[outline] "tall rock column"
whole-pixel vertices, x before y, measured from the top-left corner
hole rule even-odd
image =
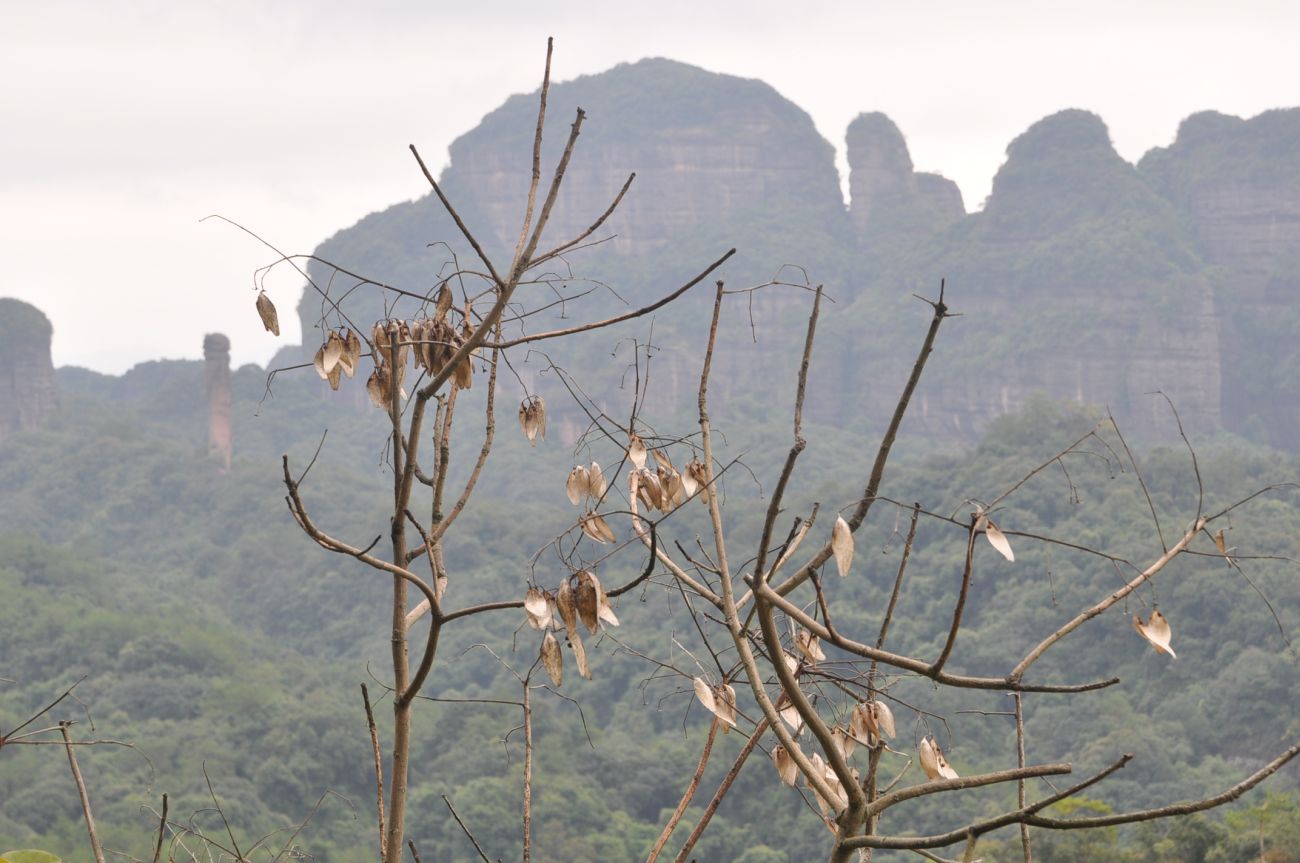
[[[34,306],[12,298],[0,298],[0,442],[15,432],[35,429],[58,408],[58,395],[51,355],[52,326],[43,313]]]
[[[230,366],[230,341],[224,334],[215,333],[206,335],[204,341],[204,354],[205,360],[204,375],[209,411],[209,453],[222,459],[224,471],[230,469],[233,437],[231,422],[232,396]]]

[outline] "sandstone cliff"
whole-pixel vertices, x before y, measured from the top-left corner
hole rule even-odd
[[[57,410],[59,402],[51,356],[52,326],[43,313],[35,307],[16,299],[0,298],[0,440],[15,432],[35,429]]]
[[[1185,119],[1172,146],[1149,152],[1138,165],[1144,177],[1183,211],[1216,288],[1220,324],[1225,345],[1222,381],[1225,426],[1260,440],[1291,449],[1300,448],[1300,263],[1300,110],[1270,111],[1247,121],[1209,111]]]

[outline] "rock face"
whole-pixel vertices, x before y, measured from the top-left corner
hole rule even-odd
[[[1180,208],[1192,227],[1197,250],[1212,270],[1225,346],[1222,381],[1225,426],[1259,440],[1290,449],[1300,449],[1300,347],[1295,336],[1300,332],[1300,109],[1270,111],[1247,121],[1207,111],[1185,119],[1172,146],[1149,152],[1138,167],[1151,184]]]
[[[860,114],[850,125],[846,134],[846,152],[850,168],[850,215],[859,237],[866,238],[899,230],[922,230],[933,233],[953,223],[966,214],[960,191],[954,182],[936,174],[915,172],[903,135],[896,125],[881,112]]]
[[[14,432],[34,430],[58,409],[59,400],[51,356],[52,326],[43,313],[33,306],[13,298],[0,298],[0,441]]]
[[[1041,120],[1012,142],[984,211],[966,217],[941,239],[928,260],[906,262],[931,278],[948,277],[948,304],[964,316],[948,324],[922,386],[917,422],[929,433],[972,438],[995,416],[1017,410],[1037,392],[1082,404],[1109,406],[1129,431],[1163,437],[1172,425],[1166,403],[1149,393],[1166,392],[1190,427],[1207,432],[1221,427],[1219,318],[1215,295],[1175,209],[1147,186],[1134,168],[1115,153],[1102,120],[1091,113],[1071,109]],[[917,275],[898,272],[899,281]],[[911,351],[895,349],[909,361]],[[888,361],[876,356],[863,363]]]
[[[224,334],[215,333],[206,335],[204,339],[204,376],[209,418],[209,453],[222,461],[224,471],[230,469],[233,443],[231,412],[233,400],[230,367],[230,341]]]

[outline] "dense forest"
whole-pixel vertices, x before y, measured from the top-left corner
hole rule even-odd
[[[685,281],[731,246],[741,251],[722,273],[732,284],[784,283],[731,298],[718,355],[720,461],[741,460],[721,488],[738,541],[752,542],[789,440],[789,407],[811,283],[825,283],[835,304],[811,368],[807,452],[786,505],[794,512],[854,500],[924,326],[912,290],[931,296],[946,276],[954,309],[881,492],[888,500],[858,532],[859,570],[836,587],[830,610],[844,629],[870,631],[887,599],[911,502],[945,515],[993,498],[1099,423],[1107,385],[1091,367],[1062,393],[1051,355],[1170,375],[1164,388],[1188,415],[1190,451],[1150,376],[1120,384],[1146,493],[1112,434],[1031,479],[998,516],[1016,543],[1015,564],[986,570],[974,585],[959,654],[962,673],[995,673],[1053,627],[1122,582],[1114,566],[1033,537],[1056,536],[1139,564],[1160,554],[1160,530],[1179,532],[1199,505],[1212,512],[1274,486],[1234,513],[1226,542],[1242,569],[1229,568],[1208,538],[1128,602],[1079,631],[1041,669],[1047,680],[1118,675],[1123,683],[1098,693],[1026,702],[1033,757],[1092,770],[1129,751],[1135,762],[1101,786],[1056,805],[1057,814],[1104,812],[1218,793],[1295,740],[1300,669],[1289,643],[1300,623],[1295,456],[1286,393],[1241,398],[1251,413],[1226,422],[1220,387],[1187,387],[1206,367],[1189,346],[1207,330],[1180,310],[1233,290],[1232,263],[1205,245],[1180,202],[1242,148],[1240,122],[1188,124],[1186,145],[1132,167],[1113,154],[1099,119],[1080,111],[1050,117],[1018,139],[982,213],[953,216],[903,183],[890,206],[860,219],[827,201],[835,174],[788,154],[830,154],[803,114],[763,85],[654,60],[556,88],[556,104],[667,100],[677,124],[711,125],[721,104],[730,118],[785,129],[764,145],[788,153],[759,201],[723,199],[723,216],[704,219],[700,195],[675,204],[649,164],[653,205],[633,201],[619,240],[567,261],[537,289],[594,286],[584,302],[600,313]],[[76,368],[57,369],[58,410],[0,440],[0,733],[76,686],[43,721],[72,720],[77,738],[104,741],[79,755],[105,846],[148,860],[161,793],[196,832],[254,842],[329,862],[374,856],[373,765],[359,685],[382,704],[389,635],[384,578],[306,539],[285,508],[280,456],[314,467],[304,488],[320,521],[362,545],[387,530],[385,423],[354,379],[333,395],[309,367],[276,373],[252,365],[232,371],[232,462],[212,454],[203,362],[158,360],[115,378]],[[655,672],[703,645],[672,622],[681,596],[660,582],[619,598],[620,627],[591,642],[593,679],[567,676],[559,697],[537,697],[534,829],[537,859],[643,859],[692,772],[708,723],[685,678]],[[501,442],[446,550],[457,604],[522,594],[533,577],[559,564],[538,551],[574,523],[563,483],[575,461],[618,462],[615,443],[583,438],[584,418],[562,381],[576,381],[612,414],[625,415],[645,373],[646,418],[664,429],[689,421],[703,325],[701,298],[691,293],[653,318],[573,340],[516,371],[554,407],[551,438],[533,448],[515,428],[516,401],[497,405]],[[519,612],[449,627],[417,716],[409,832],[426,860],[479,860],[443,796],[497,859],[517,858],[522,747],[513,672],[533,664],[537,648]],[[1034,834],[1040,861],[1300,861],[1300,778],[1292,766],[1233,806],[1210,814],[1119,829]],[[813,804],[781,783],[766,755],[749,762],[695,853],[698,860],[773,863],[818,855],[826,838]],[[66,759],[57,746],[0,746],[0,850],[32,847],[83,860],[86,835]],[[321,246],[319,257],[423,293],[442,277],[455,231],[427,197],[371,216]],[[999,768],[1015,755],[1004,693],[956,696],[903,674],[893,681],[903,748],[933,732],[962,774]],[[895,637],[899,651],[931,655],[942,641],[967,533],[939,517],[921,522]],[[467,219],[491,226],[513,199],[474,184],[499,173],[495,153],[520,144],[517,119],[530,100],[516,96],[455,147],[444,183]],[[898,832],[926,832],[1005,809],[1014,790],[997,787],[915,800]],[[611,111],[590,142],[599,155],[621,146],[653,163],[657,138],[638,132],[644,111]],[[285,347],[273,366],[293,366],[316,350],[325,302],[309,288],[299,305],[304,345]],[[1178,661],[1154,653],[1129,622],[1157,605],[1174,624]],[[367,322],[390,313],[395,299],[356,292],[347,308]],[[1019,859],[1012,830],[980,843],[985,861]],[[1224,350],[1213,374],[1248,376],[1258,356]],[[702,781],[714,785],[744,741],[727,735]],[[611,190],[606,176],[589,196],[581,172],[560,218]],[[1088,285],[1132,287],[1138,305],[1108,306]],[[312,278],[340,295],[352,288],[315,263]],[[609,563],[610,580],[641,567],[635,555]],[[1278,256],[1267,285],[1289,284]],[[472,434],[460,441],[462,465],[478,446]],[[1259,163],[1294,158],[1262,146]]]

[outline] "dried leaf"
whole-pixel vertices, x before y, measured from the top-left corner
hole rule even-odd
[[[629,434],[628,455],[636,469],[640,470],[644,469],[647,456],[647,450],[644,443],[641,439],[634,431]]]
[[[778,744],[772,749],[772,758],[782,782],[788,786],[794,787],[798,777],[798,767],[790,753],[782,745]]]
[[[535,629],[540,630],[547,628],[551,620],[551,614],[550,607],[545,594],[539,588],[533,587],[528,589],[524,602],[524,607],[530,626]]]
[[[645,494],[646,505],[663,511],[664,505],[663,488],[656,473],[648,470],[641,470],[641,488]]]
[[[574,467],[566,481],[566,494],[572,505],[578,505],[581,501],[589,486],[589,481],[587,469],[580,465]]]
[[[801,733],[804,724],[803,719],[793,704],[787,704],[777,710],[781,718],[790,728],[792,733],[797,736]]]
[[[801,628],[796,632],[796,649],[811,663],[825,660],[826,657],[820,646],[818,637],[806,630]]]
[[[534,398],[530,408],[536,437],[544,441],[546,436],[546,412],[544,399],[539,395]],[[530,442],[535,443],[535,439],[530,437]]]
[[[586,570],[580,570],[576,575],[576,584],[574,594],[575,605],[579,619],[590,633],[595,633],[599,626],[600,588],[593,574]]]
[[[832,532],[831,545],[840,578],[847,576],[851,565],[854,553],[854,540],[853,535],[846,521],[838,516]]]
[[[707,474],[704,465],[694,460],[687,465],[687,470],[683,480],[684,485],[686,481],[685,477],[689,476],[692,482],[696,486],[695,491],[690,491],[689,494],[693,495],[698,491],[706,489],[707,485]],[[702,499],[702,502],[707,503],[707,499]]]
[[[1134,627],[1144,638],[1150,642],[1157,652],[1169,654],[1173,660],[1177,658],[1170,644],[1172,634],[1169,622],[1159,610],[1155,609],[1151,614],[1149,621],[1144,623],[1139,615],[1134,616]]]
[[[660,449],[651,450],[651,454],[655,460],[657,467],[663,470],[670,471],[674,470],[673,466],[667,455],[663,453]]]
[[[328,374],[326,378],[332,390],[337,391],[339,387],[343,372],[343,367],[341,363],[336,363],[332,370]]]
[[[692,470],[692,466],[696,463],[692,461],[687,467],[684,473],[680,474],[684,492],[688,498],[694,496],[699,489],[699,485]]]
[[[587,488],[588,494],[595,498],[599,498],[603,496],[607,489],[607,484],[600,465],[597,462],[593,461],[587,470]]]
[[[998,527],[990,519],[984,518],[984,524],[985,534],[988,541],[1007,561],[1015,561],[1014,553],[1009,542],[1006,537]]]
[[[256,301],[256,308],[266,330],[276,336],[280,336],[280,331],[277,312],[275,306],[265,292],[261,291]]]
[[[554,685],[558,687],[562,684],[563,666],[563,659],[559,643],[553,634],[548,631],[545,635],[541,646],[540,655],[543,666]]]

